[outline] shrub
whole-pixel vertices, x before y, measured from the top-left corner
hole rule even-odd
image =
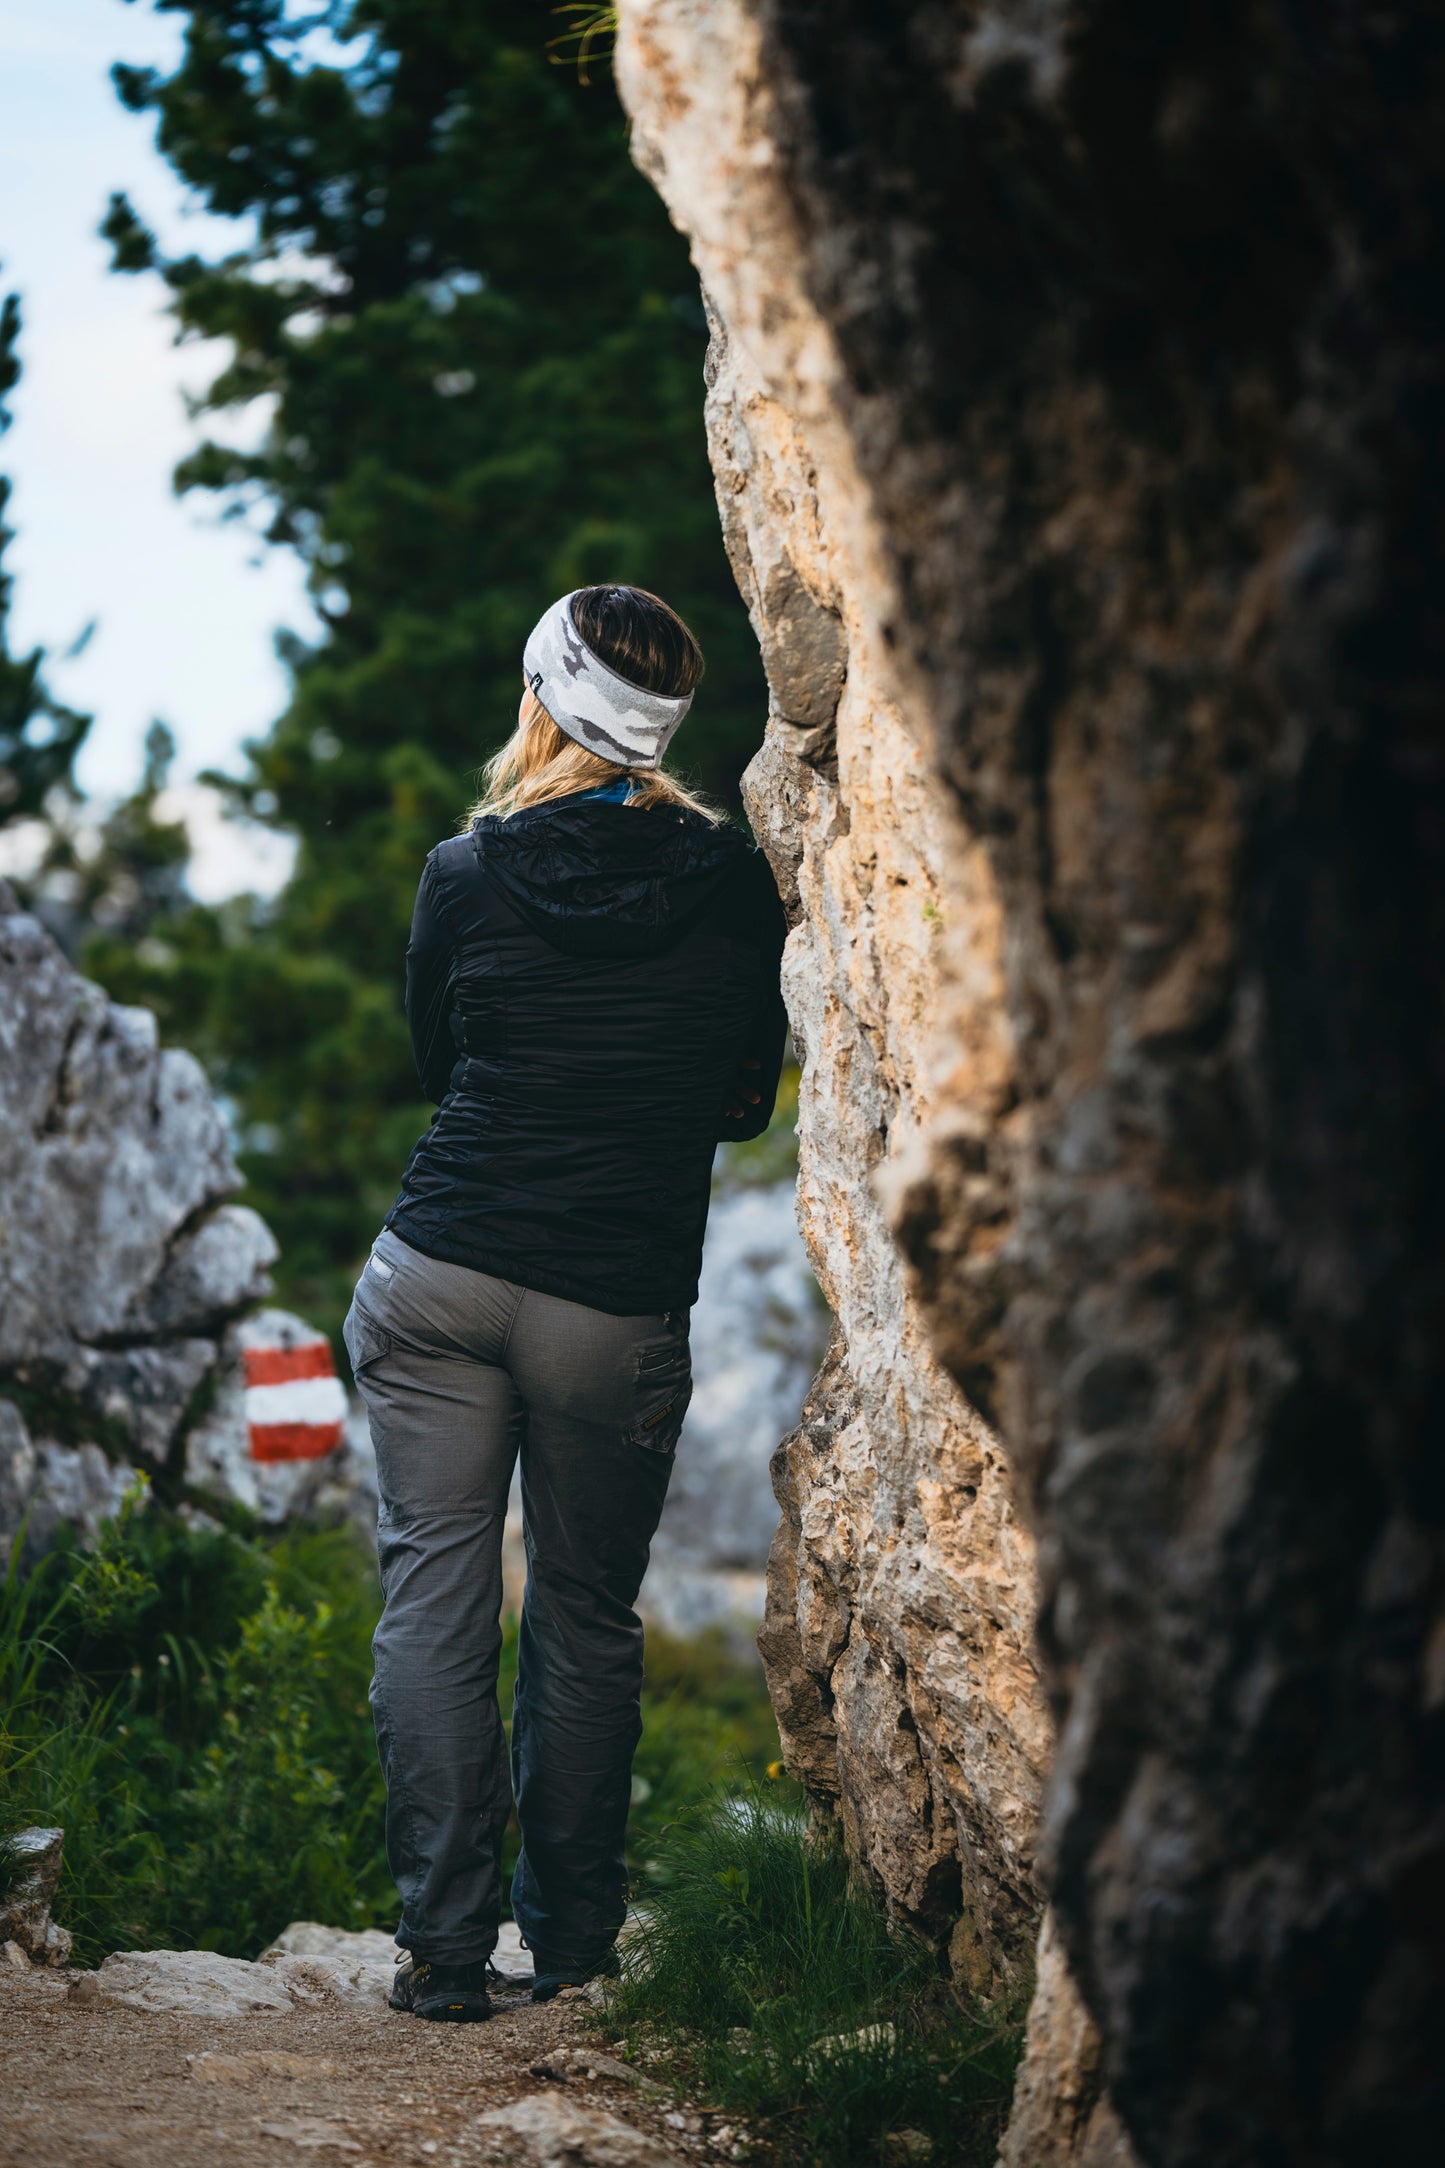
[[[887,2137],[902,2130],[921,2133],[935,2162],[989,2162],[1006,2113],[1019,2046],[1018,2012],[1011,2006],[970,2009],[944,1979],[936,1952],[892,1923],[870,1891],[856,1882],[841,1851],[816,1836],[799,1806],[755,1790],[743,1797],[714,1803],[673,1834],[660,1879],[626,1951],[623,1983],[609,2006],[609,2028],[638,2045],[648,2038],[668,2043],[684,2083],[723,2110],[743,2115],[788,2164],[871,2162],[888,2159]]]
[[[375,1608],[374,1577],[348,1531],[289,1536],[273,1546],[140,1509],[136,1492],[90,1556],[62,1544],[24,1578],[13,1559],[0,1602],[0,1829],[40,1820],[66,1829],[60,1915],[85,1961],[120,1946],[203,1946],[253,1956],[290,1917],[318,1912],[340,1925],[368,1924],[389,1902],[380,1826],[380,1784],[366,1713],[367,1641]]]

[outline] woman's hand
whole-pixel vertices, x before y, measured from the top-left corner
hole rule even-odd
[[[741,1066],[725,1111],[729,1119],[742,1119],[746,1110],[743,1101],[757,1106],[761,1097],[760,1092],[749,1088],[742,1072],[757,1071],[761,1065],[758,1059],[745,1059]]]

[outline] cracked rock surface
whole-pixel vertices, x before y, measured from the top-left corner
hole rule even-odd
[[[1087,0],[621,0],[618,70],[638,157],[688,236],[718,320],[708,417],[725,534],[776,685],[750,802],[795,911],[787,995],[806,1050],[801,1206],[842,1334],[780,1480],[787,1524],[769,1654],[811,1783],[836,1787],[856,1846],[900,1906],[950,1905],[949,1847],[1005,1900],[1046,1881],[1054,1922],[1032,2055],[1074,2058],[1050,2083],[1071,2106],[1018,2157],[1056,2168],[1099,2137],[1084,2091],[1092,2018],[1114,2107],[1150,2168],[1412,2168],[1444,2154],[1445,1492],[1439,1473],[1445,1378],[1443,636],[1445,412],[1440,10],[1401,4],[1160,8]],[[1047,1738],[1011,1640],[1032,1616],[1059,1742],[1044,1786]],[[823,627],[794,583],[847,637],[841,688]],[[926,1386],[930,1354],[976,1416]],[[972,1905],[985,1933],[1009,1907]]]
[[[151,1013],[117,1005],[73,969],[49,935],[0,881],[0,1525],[2,1547],[29,1514],[27,1541],[33,1556],[63,1521],[92,1541],[141,1469],[174,1501],[189,1493],[234,1498],[275,1520],[319,1500],[341,1505],[368,1485],[367,1457],[347,1446],[316,1460],[256,1472],[249,1451],[243,1374],[244,1316],[268,1293],[277,1244],[258,1214],[229,1200],[240,1186],[223,1119],[203,1072],[190,1054],[160,1047]],[[301,1322],[274,1312],[281,1327],[307,1333]]]

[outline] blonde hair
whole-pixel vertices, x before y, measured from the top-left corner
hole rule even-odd
[[[524,808],[612,784],[625,777],[631,786],[627,804],[645,811],[665,805],[684,807],[718,825],[724,814],[672,775],[660,769],[631,769],[604,759],[564,734],[534,693],[527,691],[515,732],[481,770],[482,795],[464,817],[463,832],[482,816],[506,817]]]

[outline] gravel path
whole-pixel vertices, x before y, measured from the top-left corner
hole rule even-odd
[[[660,2168],[733,2158],[733,2138],[720,2119],[691,2113],[632,2074],[586,2075],[602,2045],[580,1993],[538,2008],[521,1992],[505,1996],[490,2023],[462,2027],[429,2023],[389,2011],[378,1994],[373,2010],[318,2000],[290,2011],[216,2017],[83,2003],[70,1994],[74,1973],[0,1971],[0,2164],[44,2168],[272,2168],[288,2160],[351,2168],[516,2162],[519,2168]]]

